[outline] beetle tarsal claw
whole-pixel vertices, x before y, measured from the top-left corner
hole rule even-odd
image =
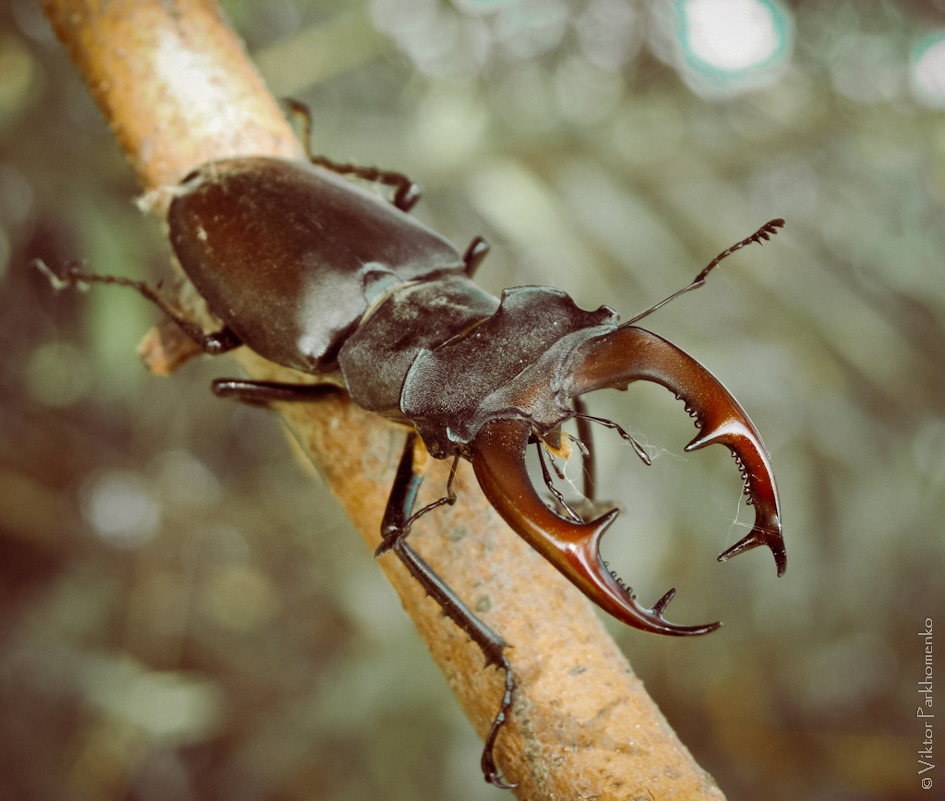
[[[471,446],[471,459],[478,480],[488,500],[514,530],[602,609],[628,625],[651,632],[678,636],[702,634],[715,630],[719,623],[696,626],[679,626],[666,620],[662,615],[676,590],[668,591],[651,609],[643,606],[628,587],[610,571],[600,555],[599,544],[604,533],[619,514],[619,510],[613,509],[588,522],[575,522],[557,515],[544,503],[532,485],[526,469],[525,454],[531,433],[531,424],[524,420],[500,419],[485,423]]]

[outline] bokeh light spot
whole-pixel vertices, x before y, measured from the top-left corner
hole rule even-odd
[[[693,77],[697,77],[703,89],[719,91],[735,91],[752,87],[774,79],[779,72],[774,69],[785,61],[789,48],[791,26],[789,17],[774,0],[685,0],[677,4],[678,42],[682,52],[683,68]]]
[[[918,102],[933,108],[945,108],[945,32],[940,32],[925,38],[914,48],[912,64],[912,81],[913,93]]]
[[[160,506],[138,475],[127,470],[111,470],[95,475],[83,492],[83,514],[102,540],[114,546],[131,549],[139,547],[152,540],[160,520]]]
[[[51,342],[40,346],[34,349],[25,369],[25,385],[30,396],[39,402],[53,408],[65,408],[77,402],[89,391],[92,381],[87,355],[75,346],[68,343]]]

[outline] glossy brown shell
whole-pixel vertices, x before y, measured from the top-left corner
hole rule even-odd
[[[261,157],[221,160],[203,165],[185,179],[169,209],[170,239],[181,265],[212,311],[239,339],[261,355],[280,364],[315,374],[333,369],[337,351],[372,302],[390,288],[412,280],[464,270],[463,259],[450,242],[379,197],[322,168],[308,163]]]

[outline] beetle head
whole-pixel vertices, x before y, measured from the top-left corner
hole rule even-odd
[[[685,448],[688,452],[716,443],[726,446],[732,453],[743,476],[748,503],[755,508],[755,523],[749,534],[719,556],[719,561],[764,544],[772,550],[780,576],[787,566],[781,528],[779,500],[769,459],[758,431],[736,400],[705,367],[671,343],[644,329],[628,324],[590,339],[575,349],[562,393],[570,398],[604,387],[624,389],[633,381],[643,380],[661,384],[682,400],[700,432]],[[662,614],[676,590],[669,590],[652,608],[642,605],[628,588],[608,570],[599,553],[600,538],[618,514],[616,508],[589,522],[576,522],[556,514],[541,499],[529,479],[525,465],[525,450],[534,433],[532,424],[521,418],[492,419],[482,427],[469,449],[472,463],[485,495],[510,526],[601,608],[628,625],[648,631],[672,635],[706,634],[720,625],[680,626],[666,620]]]

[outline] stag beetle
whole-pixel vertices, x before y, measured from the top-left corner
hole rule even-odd
[[[718,442],[729,449],[737,461],[756,520],[749,534],[719,556],[720,561],[763,544],[772,550],[779,576],[786,567],[778,493],[762,438],[739,403],[708,370],[674,344],[634,324],[679,295],[702,285],[710,271],[734,251],[775,234],[785,221],[776,219],[720,254],[690,284],[623,324],[608,306],[585,312],[564,292],[544,285],[506,288],[500,300],[476,286],[471,277],[490,247],[479,237],[463,253],[406,213],[420,198],[419,186],[399,173],[334,163],[310,153],[308,162],[262,157],[231,158],[204,164],[186,176],[176,191],[168,213],[169,236],[178,261],[223,328],[210,334],[173,307],[158,290],[128,279],[83,273],[73,265],[62,279],[48,273],[56,286],[95,282],[130,286],[160,307],[205,353],[218,354],[244,344],[267,359],[344,387],[356,404],[410,428],[382,523],[382,541],[376,555],[392,551],[443,609],[481,648],[488,663],[505,670],[505,694],[486,740],[481,764],[487,781],[508,788],[493,760],[493,744],[511,705],[514,682],[504,640],[482,623],[405,541],[412,524],[426,511],[455,501],[451,475],[445,497],[415,512],[413,506],[421,476],[414,457],[418,438],[434,458],[468,459],[488,500],[513,529],[602,609],[632,627],[667,635],[697,635],[714,631],[719,623],[682,627],[663,618],[674,588],[649,608],[602,562],[597,545],[618,512],[615,508],[587,521],[553,487],[541,450],[562,446],[562,423],[576,418],[579,444],[590,439],[591,422],[615,429],[648,462],[644,449],[617,423],[585,414],[582,395],[603,387],[623,389],[638,379],[663,385],[683,401],[699,432],[686,448],[687,452]],[[217,379],[213,391],[249,402],[310,401],[324,393],[326,386]],[[534,489],[525,467],[526,448],[536,443],[546,484],[558,503],[551,509]],[[349,175],[389,185],[395,190],[391,203],[353,183]],[[585,495],[593,499],[593,481],[585,480]]]

